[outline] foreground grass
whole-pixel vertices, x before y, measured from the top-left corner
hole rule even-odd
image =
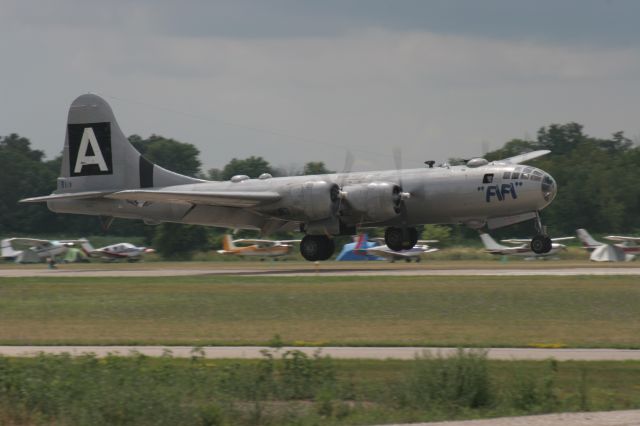
[[[97,359],[93,357],[41,356],[34,359],[0,359],[0,424],[108,425],[112,424],[197,425],[258,425],[365,424],[489,417],[563,411],[628,409],[640,407],[640,363],[512,362],[488,362],[481,352],[459,352],[457,356],[446,359],[427,356],[411,361],[339,361],[319,356],[310,358],[296,351],[282,354],[266,354],[261,361],[209,361],[195,356],[190,360],[179,360],[168,357],[157,359],[142,357]]]
[[[287,345],[366,345],[515,346],[550,345],[576,347],[640,347],[640,286],[635,277],[250,277],[208,277],[148,278],[0,278],[0,344],[138,344],[233,345],[268,344],[276,334]]]

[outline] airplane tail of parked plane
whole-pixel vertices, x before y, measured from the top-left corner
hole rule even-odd
[[[231,251],[237,248],[233,242],[232,238],[230,234],[224,234],[223,239],[223,250],[226,251]]]
[[[83,238],[81,241],[80,246],[82,250],[86,255],[90,255],[91,253],[95,251],[95,249],[88,240]]]
[[[55,193],[49,196],[32,198],[26,201],[45,201],[90,198],[125,189],[148,188],[202,182],[200,180],[172,172],[154,164],[141,155],[123,134],[108,103],[99,96],[92,94],[84,94],[75,99],[69,109],[61,170]]]
[[[1,252],[0,256],[3,258],[13,258],[19,255],[23,251],[18,251],[14,249],[11,243],[10,239],[3,239],[1,242]]]
[[[481,239],[485,248],[490,251],[497,250],[502,250],[506,248],[508,248],[507,247],[496,242],[489,234],[485,233],[481,233],[480,236]]]
[[[586,229],[581,228],[576,231],[578,237],[582,243],[584,247],[590,249],[594,249],[603,245],[604,244],[596,240],[588,233]]]

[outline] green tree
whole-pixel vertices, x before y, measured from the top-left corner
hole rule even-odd
[[[140,153],[148,160],[162,167],[175,172],[189,176],[196,177],[200,172],[201,163],[198,157],[200,152],[194,145],[153,134],[148,138],[144,139],[137,135],[130,136],[129,140]]]
[[[153,247],[162,257],[171,259],[186,260],[190,259],[196,251],[203,251],[209,249],[210,245],[206,228],[195,225],[186,225],[174,223],[164,223],[156,227],[155,236],[153,240]]]
[[[310,161],[312,162],[307,162],[304,166],[303,171],[303,175],[319,175],[336,173],[327,169],[324,162],[321,161],[317,162]]]
[[[245,159],[239,159],[233,158],[224,168],[221,175],[223,180],[228,180],[237,175],[246,175],[252,178],[257,178],[260,174],[265,173],[273,174],[273,170],[268,161],[261,157],[252,156]]]

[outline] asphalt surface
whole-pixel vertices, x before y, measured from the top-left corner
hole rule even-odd
[[[618,267],[614,268],[600,267],[551,268],[531,268],[509,269],[494,268],[490,269],[433,269],[429,268],[419,269],[403,269],[399,267],[391,269],[342,269],[326,267],[315,269],[303,268],[279,269],[265,268],[227,268],[221,269],[209,268],[155,268],[151,266],[138,269],[120,269],[116,266],[108,268],[82,269],[68,269],[64,267],[57,269],[35,268],[14,268],[0,269],[0,277],[156,277],[179,276],[231,275],[254,276],[576,276],[581,275],[604,276],[640,276],[640,267]]]
[[[437,422],[427,423],[414,423],[410,426],[555,426],[559,425],[568,426],[640,426],[640,410],[626,410],[624,411],[600,412],[566,413],[517,417],[509,417],[479,420]],[[396,424],[390,426],[407,426],[408,424],[400,425]]]
[[[125,356],[138,353],[149,356],[162,356],[170,353],[172,357],[187,358],[196,355],[212,359],[232,358],[257,359],[263,357],[263,351],[275,351],[275,348],[255,346],[235,346],[194,348],[189,346],[0,346],[0,355],[15,357],[26,357],[38,355],[39,353],[56,354],[68,353],[72,355],[79,355],[91,353],[101,358],[110,354]],[[553,358],[559,361],[573,360],[590,361],[612,361],[633,360],[640,361],[640,350],[608,349],[559,349],[537,348],[487,348],[487,358],[497,360],[543,360]],[[299,350],[311,356],[317,352],[338,359],[374,359],[378,360],[391,359],[410,360],[426,352],[436,355],[448,356],[453,354],[459,349],[453,348],[405,347],[285,347],[277,349],[280,354],[290,350]]]

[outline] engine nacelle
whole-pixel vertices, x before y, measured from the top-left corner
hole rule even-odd
[[[379,222],[391,219],[395,217],[399,214],[403,195],[402,190],[399,185],[386,182],[372,182],[372,183],[348,186],[343,188],[345,200],[349,210],[349,216],[353,216],[358,223],[367,222]]]
[[[335,215],[337,211],[337,204],[340,191],[337,184],[319,180],[321,181],[309,181],[299,185],[295,185],[291,186],[284,196],[281,202],[277,206],[278,216],[292,220],[296,220],[308,222],[321,220],[329,218]]]

